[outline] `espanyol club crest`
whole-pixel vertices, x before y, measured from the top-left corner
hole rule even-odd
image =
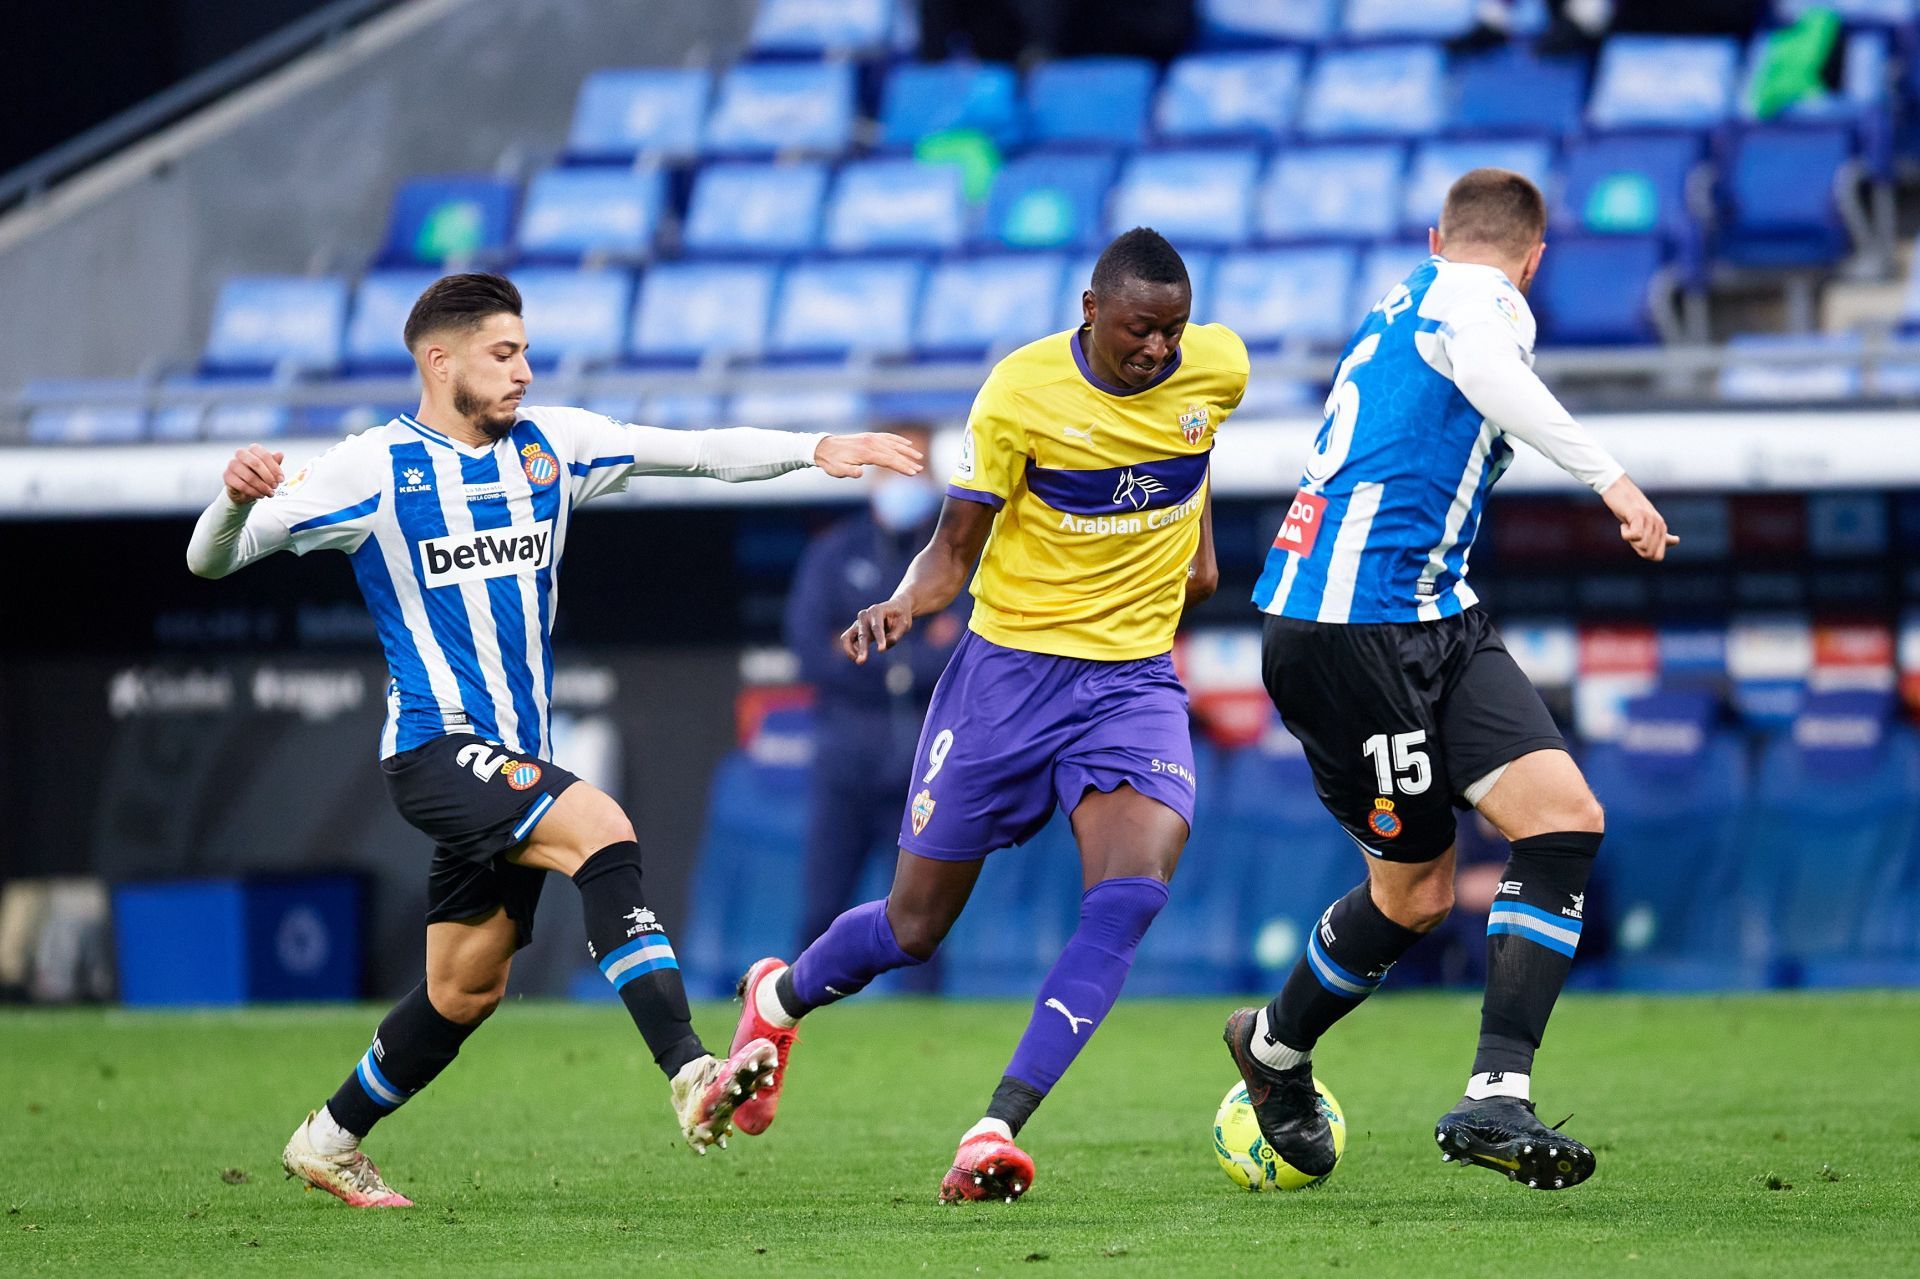
[[[530,443],[521,450],[524,471],[530,483],[538,487],[545,487],[553,483],[559,476],[559,466],[556,459],[535,443]]]
[[[910,808],[912,832],[917,836],[924,830],[934,812],[935,802],[928,789],[923,789],[912,799]]]
[[[541,779],[541,769],[532,762],[509,760],[502,767],[502,773],[511,789],[518,791],[523,791],[533,786]]]
[[[1204,405],[1190,404],[1185,411],[1179,414],[1177,419],[1185,441],[1191,445],[1197,445],[1203,437],[1210,421],[1208,409]]]
[[[1404,823],[1394,811],[1395,807],[1394,801],[1386,798],[1377,798],[1374,802],[1374,811],[1369,814],[1367,823],[1372,832],[1383,839],[1390,840],[1398,838],[1404,829]]]

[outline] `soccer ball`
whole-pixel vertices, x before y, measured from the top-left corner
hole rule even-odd
[[[1214,1120],[1213,1133],[1214,1152],[1222,1169],[1233,1182],[1249,1191],[1278,1190],[1298,1190],[1318,1183],[1325,1178],[1308,1176],[1282,1160],[1263,1137],[1243,1081],[1236,1081],[1223,1098]],[[1321,1107],[1331,1126],[1337,1162],[1344,1151],[1347,1133],[1343,1112],[1333,1095],[1315,1077],[1314,1086],[1319,1093]]]

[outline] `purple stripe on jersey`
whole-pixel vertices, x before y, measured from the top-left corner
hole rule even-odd
[[[1137,387],[1124,387],[1111,384],[1098,377],[1091,369],[1079,339],[1079,329],[1067,335],[1076,365],[1083,378],[1092,386],[1106,394],[1123,397],[1136,395],[1152,389],[1168,379],[1179,367],[1183,353],[1177,349],[1163,367],[1147,382]]]
[[[997,510],[1004,506],[1004,499],[995,494],[962,488],[956,485],[948,484],[946,492],[947,496],[955,499],[987,505]]]
[[[1208,452],[1096,470],[1074,470],[1040,467],[1029,459],[1026,469],[1027,484],[1034,496],[1060,512],[1091,516],[1169,507],[1190,499],[1205,480],[1209,459]]]

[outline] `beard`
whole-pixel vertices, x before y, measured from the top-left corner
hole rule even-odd
[[[453,406],[456,413],[465,418],[491,440],[496,442],[509,436],[516,419],[515,410],[490,409],[490,403],[472,391],[469,385],[457,380],[453,387]]]

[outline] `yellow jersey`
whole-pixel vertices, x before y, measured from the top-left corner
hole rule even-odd
[[[1127,389],[1104,383],[1088,367],[1076,331],[1054,334],[1015,351],[997,364],[975,398],[948,495],[996,507],[994,523],[971,587],[975,601],[970,626],[985,639],[1007,648],[1097,660],[1130,660],[1169,652],[1182,609],[1188,568],[1197,553],[1214,434],[1243,397],[1250,363],[1242,340],[1224,325],[1188,325],[1175,359],[1143,388]]]

